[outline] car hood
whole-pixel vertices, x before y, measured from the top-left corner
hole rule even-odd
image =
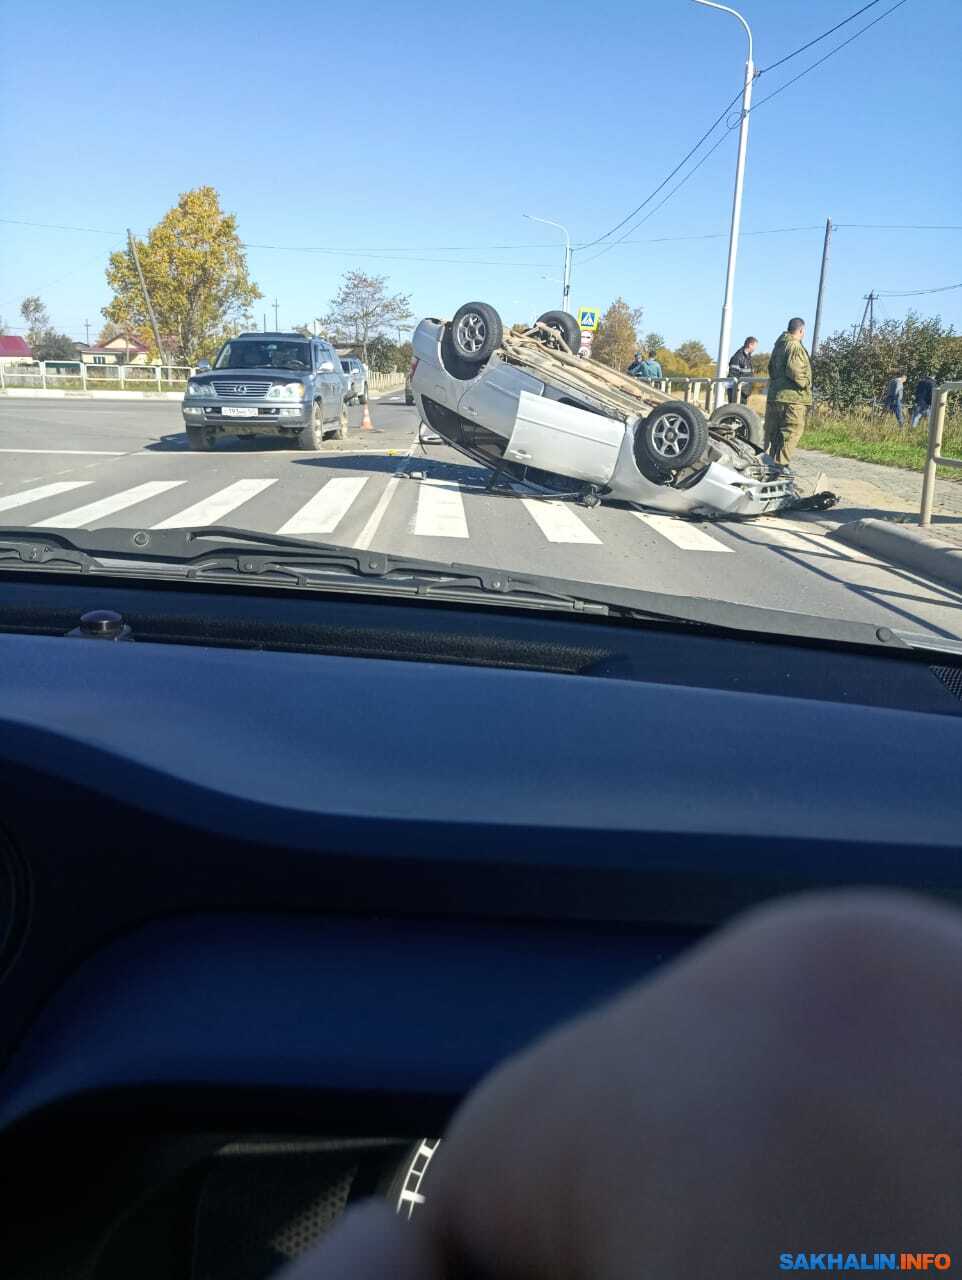
[[[220,382],[226,380],[240,384],[254,380],[285,381],[302,380],[310,376],[309,371],[288,370],[266,367],[256,367],[240,369],[227,368],[196,374],[190,380],[203,385],[215,381]]]

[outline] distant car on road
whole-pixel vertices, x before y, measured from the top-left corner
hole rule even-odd
[[[367,405],[369,396],[369,376],[367,368],[360,359],[353,357],[341,358],[341,368],[348,381],[347,401]]]
[[[191,450],[212,450],[218,435],[270,435],[290,438],[303,450],[319,450],[327,433],[338,439],[346,438],[348,423],[346,403],[348,384],[332,346],[322,340],[297,333],[250,333],[238,335],[224,344],[211,367],[206,361],[199,362],[198,371],[190,380],[181,407]]]

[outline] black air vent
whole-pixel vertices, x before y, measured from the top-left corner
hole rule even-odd
[[[931,671],[946,687],[949,691],[962,701],[962,668],[943,666],[932,666]]]

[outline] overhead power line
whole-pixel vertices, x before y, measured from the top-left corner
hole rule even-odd
[[[889,297],[893,298],[918,296],[943,292],[950,291],[962,288],[962,283],[958,283],[951,285],[925,289],[902,291],[876,291],[875,297]]]
[[[852,21],[863,13],[877,5],[882,0],[872,0],[838,23],[766,67],[758,70],[757,75],[759,76],[775,69],[810,48]]]
[[[895,4],[874,19],[795,76],[764,97],[753,102],[749,111],[753,112],[805,76],[844,48],[907,2],[907,0],[898,0]]]

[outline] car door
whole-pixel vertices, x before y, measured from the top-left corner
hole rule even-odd
[[[521,391],[515,425],[504,454],[506,459],[544,471],[601,485],[608,483],[612,477],[625,435],[625,426],[623,422],[542,396]]]
[[[337,418],[339,405],[335,400],[335,375],[330,368],[324,369],[334,361],[334,366],[338,368],[334,354],[326,344],[319,341],[316,345],[315,366],[316,370],[315,377],[322,400],[322,412],[324,421],[329,422]]]
[[[521,393],[526,392],[533,396],[540,396],[544,390],[544,383],[516,366],[500,360],[491,360],[481,376],[467,385],[458,405],[458,411],[470,421],[505,439],[510,438],[515,427]]]

